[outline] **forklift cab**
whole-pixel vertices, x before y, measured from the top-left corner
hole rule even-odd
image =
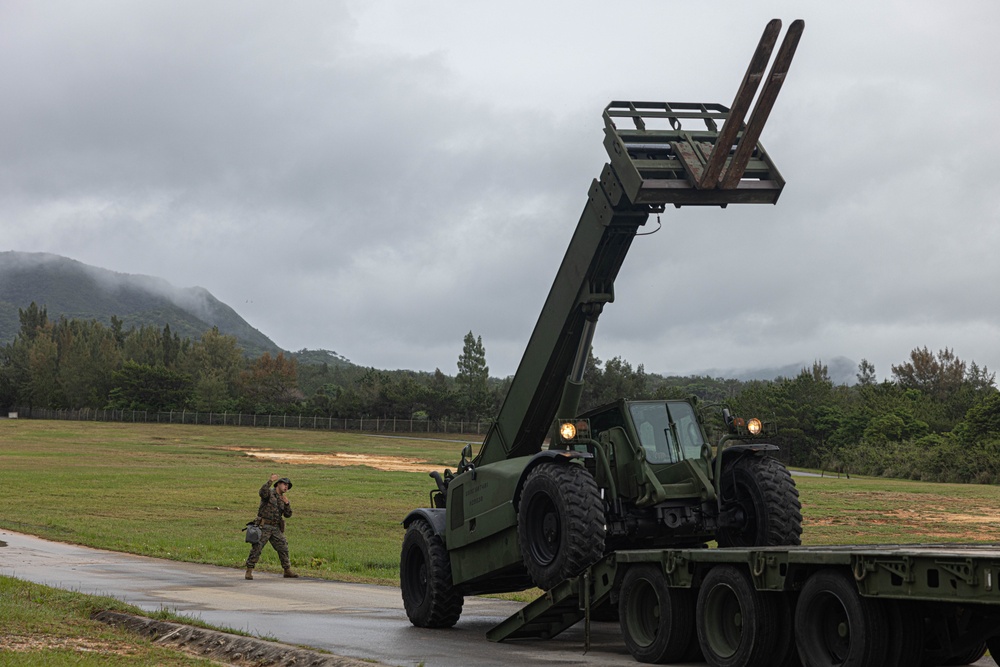
[[[705,440],[693,408],[687,401],[642,401],[628,403],[628,410],[633,422],[638,440],[645,453],[646,460],[651,464],[662,464],[677,463],[685,459],[701,459]]]

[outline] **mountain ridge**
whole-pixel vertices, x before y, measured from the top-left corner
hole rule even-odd
[[[18,309],[26,308],[33,302],[46,309],[49,319],[93,319],[109,326],[112,314],[122,320],[125,327],[155,326],[161,328],[167,325],[182,338],[196,339],[215,326],[221,333],[234,336],[249,356],[284,352],[271,339],[248,323],[232,308],[201,287],[178,288],[162,278],[147,275],[121,273],[90,265],[56,254],[3,251],[0,255],[0,345],[13,341],[20,327]]]

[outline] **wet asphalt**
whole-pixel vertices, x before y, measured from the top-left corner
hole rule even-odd
[[[321,649],[338,655],[377,661],[388,665],[438,667],[510,667],[574,665],[597,666],[637,665],[623,644],[617,623],[593,623],[590,652],[585,653],[582,622],[551,640],[523,640],[500,643],[488,642],[485,632],[523,606],[519,603],[477,597],[467,598],[460,622],[450,630],[426,630],[413,627],[405,616],[398,588],[335,582],[304,577],[289,580],[276,573],[256,571],[254,581],[245,581],[243,570],[145,557],[49,541],[32,536],[0,529],[0,574],[82,593],[111,596],[150,612],[165,609],[224,628],[236,629],[291,644]],[[978,667],[996,665],[988,656],[974,664]]]
[[[537,640],[493,644],[485,638],[486,631],[518,610],[522,604],[478,597],[468,598],[458,625],[450,630],[429,630],[412,627],[405,615],[398,588],[334,582],[304,577],[289,580],[276,573],[256,571],[254,581],[245,581],[242,570],[144,557],[49,541],[0,529],[0,574],[83,593],[112,596],[150,612],[165,609],[221,627],[237,629],[288,643],[322,649],[338,655],[374,660],[390,665],[441,667],[493,666],[638,665],[625,649],[616,623],[594,623],[591,650],[585,655],[582,623],[550,641]]]

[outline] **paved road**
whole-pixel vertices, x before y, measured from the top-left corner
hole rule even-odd
[[[582,623],[550,641],[524,641],[496,644],[485,640],[485,631],[516,611],[521,604],[477,597],[467,599],[461,620],[452,630],[424,630],[412,627],[404,614],[398,588],[342,583],[306,578],[286,581],[276,574],[258,572],[254,581],[243,580],[243,570],[149,558],[48,541],[0,529],[0,574],[89,594],[109,595],[151,612],[165,608],[212,624],[276,638],[283,642],[323,649],[338,655],[377,660],[389,665],[439,667],[465,667],[470,664],[486,667],[550,667],[560,665],[637,666],[624,647],[616,623],[595,623],[590,653],[584,654]],[[976,667],[993,667],[996,663],[985,657]]]
[[[0,574],[89,594],[109,595],[151,612],[164,608],[218,625],[274,637],[283,642],[320,648],[339,655],[378,660],[390,665],[445,667],[486,666],[637,665],[624,648],[616,623],[595,623],[591,651],[584,656],[582,628],[573,628],[551,641],[524,641],[496,644],[485,640],[485,631],[517,610],[521,604],[483,598],[467,598],[462,618],[453,630],[424,630],[412,627],[404,614],[398,588],[341,583],[305,578],[285,581],[280,575],[258,572],[254,581],[244,581],[242,570],[136,556],[49,541],[0,529]]]

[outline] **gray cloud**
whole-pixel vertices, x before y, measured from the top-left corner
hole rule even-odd
[[[60,254],[116,271],[161,276],[177,286],[204,286],[285,348],[327,347],[365,365],[453,371],[465,331],[482,335],[493,374],[513,373],[603,155],[600,112],[611,98],[730,101],[766,19],[805,17],[807,26],[795,64],[762,139],[789,183],[777,206],[665,212],[661,231],[637,240],[598,331],[594,350],[602,359],[620,355],[655,372],[680,373],[845,357],[872,360],[883,376],[916,346],[953,347],[960,357],[999,367],[1000,262],[998,134],[988,120],[1000,103],[998,5],[978,2],[774,3],[766,11],[753,6],[682,6],[660,2],[476,4],[353,0],[280,6],[269,3],[4,3],[0,11],[0,82],[6,93],[0,108],[0,232],[8,249]]]

